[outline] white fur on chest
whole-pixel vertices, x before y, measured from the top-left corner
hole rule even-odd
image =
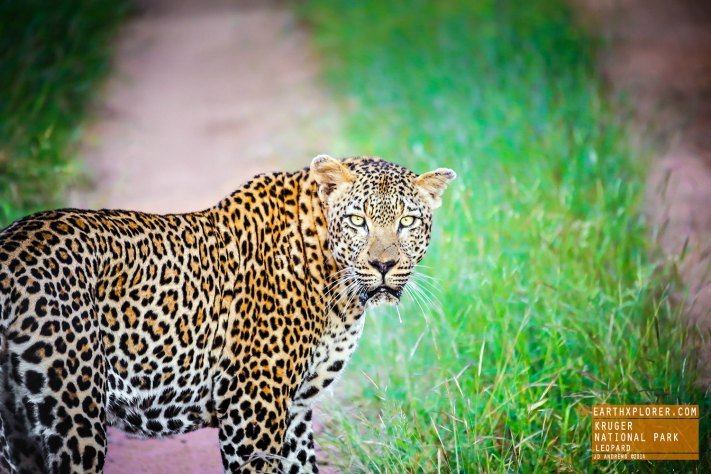
[[[360,317],[343,321],[340,315],[330,312],[329,321],[327,328],[313,352],[309,366],[294,399],[296,403],[312,402],[326,388],[331,385],[342,373],[346,365],[355,351],[364,327],[365,315],[361,313]]]

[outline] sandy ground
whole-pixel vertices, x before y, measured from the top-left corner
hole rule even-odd
[[[686,305],[685,315],[689,324],[699,329],[700,340],[700,385],[711,385],[711,37],[711,2],[688,0],[576,0],[596,26],[608,35],[612,41],[602,60],[605,75],[614,89],[628,92],[636,111],[637,128],[647,137],[654,137],[661,152],[649,175],[646,208],[662,258],[674,263],[686,290],[676,294]]]
[[[92,189],[75,191],[70,199],[73,206],[92,208],[107,207],[159,212],[184,212],[209,207],[256,173],[279,169],[293,169],[305,166],[319,153],[334,153],[338,131],[337,110],[319,87],[317,63],[309,49],[306,36],[287,7],[271,2],[185,1],[141,1],[141,11],[125,26],[118,43],[114,71],[96,108],[95,119],[84,132],[83,157],[93,176]],[[205,429],[178,437],[154,440],[135,440],[111,428],[105,473],[222,473],[216,429]]]

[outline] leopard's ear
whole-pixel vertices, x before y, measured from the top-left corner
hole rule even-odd
[[[336,189],[355,181],[356,177],[350,170],[339,161],[327,155],[319,155],[311,161],[310,170],[314,178],[319,185],[319,195],[324,202]]]
[[[441,197],[450,182],[455,179],[457,175],[453,170],[446,168],[438,168],[436,170],[422,174],[416,178],[415,183],[421,196],[429,205],[433,210],[441,206]]]

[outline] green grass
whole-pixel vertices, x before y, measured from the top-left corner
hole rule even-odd
[[[63,0],[58,2],[46,0],[0,0],[0,228],[25,214],[61,204],[68,183],[78,175],[78,168],[72,158],[80,124],[98,81],[108,70],[110,39],[128,10],[128,0]]]
[[[401,2],[309,0],[300,10],[326,63],[328,81],[343,99],[350,150],[338,150],[350,154],[376,154],[423,172],[438,166],[449,166],[459,173],[436,216],[436,230],[423,272],[437,279],[437,289],[423,285],[419,302],[404,302],[401,324],[394,310],[369,315],[362,342],[342,384],[341,397],[328,409],[333,417],[321,442],[340,454],[331,457],[347,472],[530,472],[610,470],[684,470],[701,466],[694,463],[591,463],[590,418],[582,411],[594,403],[702,403],[702,450],[708,439],[707,401],[692,387],[694,363],[681,352],[685,336],[667,296],[670,289],[648,259],[645,226],[641,213],[645,162],[629,144],[628,117],[613,108],[601,90],[594,63],[595,43],[575,26],[562,0]]]

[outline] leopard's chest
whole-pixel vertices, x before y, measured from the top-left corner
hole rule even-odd
[[[311,402],[321,392],[335,381],[343,371],[355,350],[363,331],[365,318],[363,314],[348,321],[344,321],[338,316],[333,314],[329,316],[329,323],[323,335],[314,348],[309,365],[301,384],[294,398],[294,402],[301,403]]]

